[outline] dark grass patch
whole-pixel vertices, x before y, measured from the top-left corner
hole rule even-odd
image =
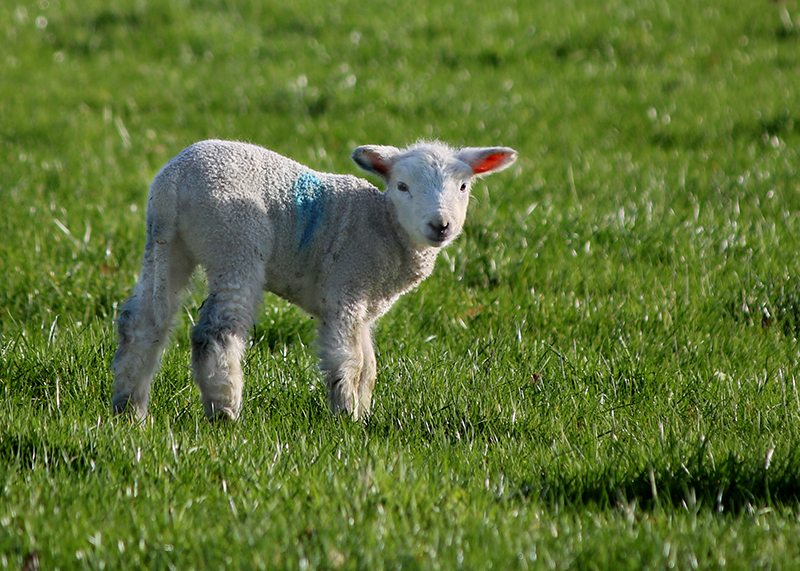
[[[800,336],[800,279],[794,278],[783,278],[757,282],[751,291],[741,291],[734,299],[727,300],[722,303],[726,313],[735,321],[751,325],[759,325],[766,331],[776,330],[789,337],[795,338]]]

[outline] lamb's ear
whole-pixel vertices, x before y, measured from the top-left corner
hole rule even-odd
[[[396,158],[400,151],[393,146],[365,145],[355,149],[351,155],[352,160],[362,169],[369,173],[375,174],[387,181],[390,177],[390,172]]]
[[[515,161],[517,157],[517,152],[511,148],[503,147],[473,148],[464,148],[457,152],[456,157],[471,167],[474,175],[481,176],[500,171],[512,165]]]

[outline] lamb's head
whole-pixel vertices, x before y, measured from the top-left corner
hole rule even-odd
[[[416,247],[444,247],[454,240],[462,230],[469,200],[471,184],[474,178],[500,171],[508,167],[516,160],[517,154],[513,149],[502,147],[452,149],[440,143],[419,143],[403,150],[388,146],[362,146],[353,151],[352,158],[363,170],[380,176],[386,183],[386,193],[394,205],[398,220]]]

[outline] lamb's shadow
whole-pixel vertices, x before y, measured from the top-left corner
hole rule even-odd
[[[508,470],[503,469],[504,485],[496,497],[499,502],[536,503],[556,509],[571,506],[621,507],[628,510],[632,505],[641,510],[651,510],[659,508],[696,510],[702,508],[722,513],[740,513],[768,506],[797,503],[800,499],[800,447],[788,442],[781,452],[770,453],[768,463],[760,450],[743,454],[731,451],[726,457],[711,461],[706,441],[697,444],[692,452],[655,454],[649,465],[639,462],[639,467],[628,469],[622,468],[627,462],[609,462],[602,465],[586,463],[567,474],[563,471],[530,464],[529,471],[521,470],[519,461],[510,463]],[[490,443],[514,440],[547,446],[551,436],[534,426],[511,422],[503,417],[482,418],[478,415],[448,407],[432,413],[368,422],[365,428],[370,437],[396,438],[398,430],[410,442],[443,439],[452,444],[480,441]]]
[[[635,506],[642,510],[661,508],[695,511],[701,508],[710,508],[719,513],[739,513],[777,504],[795,504],[800,498],[800,453],[796,448],[787,455],[767,465],[762,458],[742,458],[731,452],[723,462],[708,462],[703,449],[676,466],[647,467],[621,476],[615,467],[608,467],[605,472],[584,474],[570,478],[541,474],[537,477],[522,478],[509,484],[508,501],[537,501],[552,507],[576,506],[619,507],[625,509]]]

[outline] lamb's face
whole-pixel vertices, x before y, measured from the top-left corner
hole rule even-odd
[[[440,248],[452,242],[460,233],[463,227],[469,199],[471,181],[475,178],[505,169],[516,161],[517,153],[513,149],[505,147],[466,147],[456,151],[442,143],[419,143],[403,150],[391,146],[371,145],[360,146],[353,151],[352,158],[364,171],[380,176],[387,184],[386,192],[393,204],[399,221],[417,248],[431,247]]]
[[[462,231],[470,195],[470,185],[473,174],[472,169],[466,164],[452,157],[445,157],[425,154],[401,158],[394,166],[387,182],[387,194],[393,202],[399,221],[417,247],[444,247],[454,240]]]

